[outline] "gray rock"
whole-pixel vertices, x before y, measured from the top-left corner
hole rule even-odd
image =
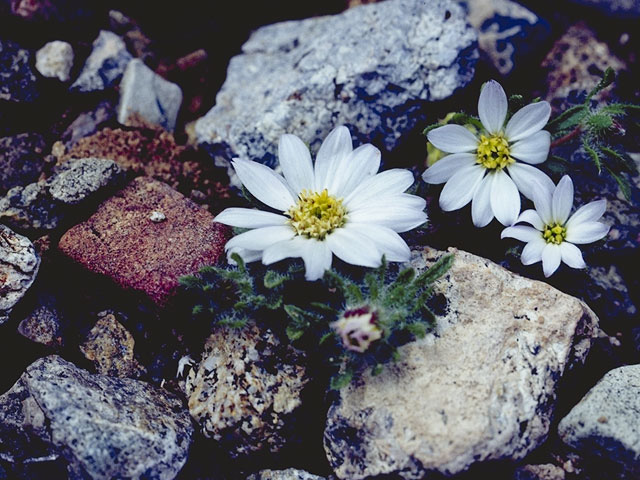
[[[48,189],[52,199],[65,204],[76,205],[104,187],[111,185],[124,178],[124,171],[113,161],[108,159],[88,158],[67,161],[47,182]]]
[[[52,230],[56,228],[64,216],[59,204],[51,199],[45,181],[41,181],[24,186],[17,186],[9,190],[4,197],[0,197],[0,221],[20,230]]]
[[[40,260],[33,245],[29,239],[14,232],[4,225],[0,224],[0,325],[7,321],[12,309],[25,294],[35,279],[40,265]]]
[[[311,474],[305,471],[292,468],[284,470],[263,470],[250,476],[245,480],[326,480],[322,477]]]
[[[128,63],[133,58],[126,48],[124,41],[117,35],[109,31],[101,30],[98,37],[93,43],[93,49],[84,66],[79,76],[71,86],[71,91],[88,92],[102,90],[106,89],[114,85],[119,81],[125,70]]]
[[[531,465],[526,465],[517,469],[514,474],[514,480],[565,480],[565,471],[561,468],[552,464],[529,464]]]
[[[0,195],[2,195],[11,188],[17,185],[25,185],[37,181],[45,166],[45,158],[44,151],[46,147],[44,139],[41,134],[33,133],[23,133],[18,135],[0,138]]]
[[[129,116],[140,116],[144,121],[160,126],[169,131],[174,130],[177,117],[182,101],[182,92],[179,86],[166,80],[151,70],[139,59],[134,59],[128,64],[120,85],[120,101],[118,109],[118,121],[124,125],[130,125]]]
[[[31,102],[35,100],[39,97],[39,92],[37,84],[37,78],[31,66],[30,59],[30,52],[11,41],[0,39],[0,101],[5,100],[12,102]]]
[[[70,79],[69,75],[73,64],[74,54],[72,46],[66,42],[57,40],[49,42],[36,52],[36,68],[44,77],[57,78],[64,83]]]
[[[314,150],[337,124],[346,124],[360,141],[370,141],[391,150],[398,144],[400,137],[424,120],[423,107],[430,102],[446,99],[472,79],[477,55],[475,31],[467,25],[464,10],[451,0],[389,0],[384,2],[354,8],[338,15],[275,24],[259,28],[242,47],[243,53],[231,59],[224,84],[216,99],[216,105],[197,122],[195,129],[198,142],[206,145],[219,165],[228,166],[230,158],[237,156],[257,161],[273,166],[279,137],[285,133],[296,134]]]
[[[116,115],[116,108],[114,104],[107,100],[103,100],[92,110],[81,113],[67,128],[63,133],[60,139],[64,146],[67,150],[71,149],[80,139],[91,135],[95,133],[104,126],[111,123],[115,123]]]
[[[554,410],[556,386],[564,371],[585,359],[597,326],[597,318],[585,304],[543,283],[519,277],[483,258],[452,249],[456,257],[451,270],[435,285],[435,292],[447,299],[446,313],[438,318],[435,333],[399,348],[400,360],[375,377],[366,372],[360,382],[342,389],[328,413],[324,442],[328,459],[338,478],[358,480],[371,476],[388,474],[407,479],[421,479],[432,471],[449,476],[465,470],[474,463],[490,460],[523,458],[546,439]],[[443,253],[426,247],[413,252],[411,264],[420,272]]]
[[[306,373],[303,354],[286,344],[282,344],[272,332],[251,325],[241,329],[221,328],[211,335],[205,345],[205,350],[198,368],[190,370],[185,386],[191,415],[198,425],[204,436],[215,439],[234,457],[260,451],[278,452],[288,439],[286,431],[291,430],[296,409],[301,405],[301,393],[308,380]]]
[[[563,442],[578,451],[583,457],[604,459],[621,467],[626,475],[624,478],[639,478],[640,474],[640,402],[640,365],[632,365],[618,368],[608,372],[560,422],[558,428],[558,433]],[[623,478],[612,473],[612,478]]]
[[[35,342],[50,347],[55,348],[63,346],[64,340],[60,314],[53,301],[49,303],[40,304],[22,320],[18,326],[18,332],[25,337]]]
[[[49,356],[38,360],[30,365],[15,385],[0,398],[0,455],[12,468],[19,470],[21,466],[32,462],[61,459],[66,462],[70,479],[105,479],[118,478],[173,479],[185,463],[193,431],[188,413],[178,398],[163,390],[135,380],[93,375],[56,356]]]

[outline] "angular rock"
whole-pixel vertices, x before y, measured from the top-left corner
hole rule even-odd
[[[435,292],[447,299],[446,314],[438,318],[435,333],[400,348],[400,361],[389,366],[378,376],[365,375],[360,382],[341,389],[339,398],[329,410],[324,439],[326,455],[338,478],[358,480],[370,476],[388,474],[407,479],[420,479],[432,471],[449,476],[463,471],[476,462],[501,459],[521,459],[543,442],[548,434],[555,403],[555,388],[564,371],[586,358],[598,319],[585,304],[543,283],[519,277],[483,258],[453,249],[455,261],[447,275],[436,283]],[[442,254],[427,247],[413,252],[411,265],[420,271]]]
[[[640,365],[631,365],[617,368],[607,373],[561,421],[558,427],[558,433],[563,442],[576,450],[586,459],[599,458],[617,466],[620,472],[611,471],[611,478],[640,478],[640,472],[640,410]]]
[[[188,413],[178,398],[167,392],[142,382],[90,374],[57,356],[49,356],[38,360],[29,366],[17,383],[6,393],[0,397],[0,454],[16,471],[30,462],[63,459],[67,465],[70,478],[138,478],[173,479],[185,463],[193,431]]]
[[[114,103],[107,100],[103,100],[92,110],[81,113],[67,128],[63,133],[60,140],[64,145],[65,149],[71,149],[78,141],[95,133],[101,128],[109,123],[115,123],[116,115],[116,109]],[[77,158],[96,156],[100,158],[111,158],[104,155],[88,154],[90,155],[83,155]]]
[[[37,306],[27,317],[22,320],[18,326],[18,332],[25,337],[37,343],[54,348],[63,346],[64,340],[60,315],[54,304],[43,304]]]
[[[139,177],[122,190],[101,204],[96,213],[84,222],[73,227],[60,239],[59,248],[66,255],[90,271],[108,277],[123,288],[144,293],[161,306],[172,296],[178,285],[178,277],[197,272],[202,265],[215,264],[222,255],[229,233],[228,228],[213,221],[213,216],[165,184],[146,177]],[[149,215],[155,211],[163,212],[167,220],[157,223],[150,220]]]
[[[160,126],[169,131],[174,130],[177,117],[182,101],[182,92],[179,86],[166,80],[151,70],[139,59],[134,59],[128,64],[120,85],[120,101],[118,109],[118,121],[124,125],[136,124],[135,118],[139,117],[149,123]]]
[[[315,151],[326,135],[338,124],[347,124],[360,141],[371,141],[391,150],[398,144],[400,137],[424,120],[423,107],[430,102],[446,99],[471,80],[477,55],[475,32],[467,24],[463,9],[451,0],[391,0],[348,10],[342,14],[281,23],[259,28],[242,47],[243,53],[231,59],[224,84],[216,99],[216,104],[195,126],[198,143],[204,143],[220,164],[226,166],[231,158],[238,156],[273,166],[279,137],[285,133],[296,134]]]
[[[133,58],[126,48],[124,41],[117,35],[109,31],[101,30],[99,35],[93,43],[93,49],[84,66],[79,76],[71,86],[71,91],[87,92],[103,90],[115,85],[119,81],[123,74],[129,61]]]
[[[37,79],[30,63],[30,54],[28,50],[20,48],[18,44],[0,38],[0,101],[5,100],[12,102],[31,102],[37,99],[40,94],[37,83]]]
[[[85,158],[65,162],[47,182],[48,191],[52,199],[65,204],[76,205],[89,197],[103,188],[121,181],[125,177],[122,170],[113,160],[94,158]]]
[[[259,451],[278,452],[286,442],[292,426],[291,421],[296,410],[301,404],[300,394],[308,381],[302,353],[279,341],[270,330],[262,330],[253,325],[240,329],[220,328],[206,342],[202,359],[196,371],[192,369],[187,378],[185,388],[191,415],[204,435],[221,443],[232,457],[245,455]]]
[[[53,78],[57,78],[64,83],[70,79],[69,75],[73,64],[74,54],[72,46],[66,42],[57,40],[49,42],[36,52],[36,68],[44,77]]]
[[[245,480],[325,480],[324,477],[316,476],[305,471],[292,468],[284,470],[263,470],[250,476]]]
[[[26,185],[31,183],[37,181],[45,166],[45,157],[44,153],[46,146],[44,139],[41,134],[33,133],[24,133],[13,136],[0,138],[0,195],[4,195],[9,189],[17,185]]]

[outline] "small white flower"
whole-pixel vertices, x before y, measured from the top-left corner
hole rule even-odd
[[[574,244],[585,244],[594,242],[606,236],[610,227],[598,221],[606,210],[606,200],[600,200],[588,203],[577,210],[573,215],[569,217],[573,204],[574,190],[571,178],[565,175],[551,194],[544,191],[534,192],[534,201],[535,209],[522,212],[517,221],[528,223],[534,227],[516,225],[504,229],[501,235],[502,238],[508,237],[527,242],[521,256],[522,264],[527,265],[542,261],[544,275],[548,277],[553,274],[562,262],[573,268],[586,268],[580,249]]]
[[[382,331],[377,322],[377,316],[376,312],[368,307],[363,307],[355,309],[347,310],[340,319],[330,324],[330,326],[340,337],[345,348],[349,350],[361,353],[365,352],[369,347],[371,343],[382,338]]]
[[[504,225],[513,225],[520,211],[519,192],[533,201],[533,193],[538,187],[552,191],[554,185],[550,177],[530,164],[540,164],[546,160],[550,146],[550,133],[542,129],[548,121],[551,111],[550,105],[545,101],[530,104],[517,111],[504,126],[507,113],[507,98],[502,86],[492,79],[482,89],[478,103],[479,118],[485,130],[479,138],[461,125],[445,125],[428,132],[428,140],[438,149],[451,154],[438,161],[423,173],[424,182],[435,184],[446,183],[438,200],[443,211],[457,210],[472,202],[472,217],[475,227],[485,227],[494,217]]]
[[[227,254],[237,253],[247,262],[261,260],[266,266],[286,258],[300,257],[304,260],[307,280],[318,280],[331,266],[333,253],[347,263],[369,267],[378,267],[384,254],[389,261],[409,261],[410,249],[398,233],[414,229],[426,221],[425,202],[421,197],[402,193],[414,183],[413,173],[402,169],[393,169],[377,174],[380,164],[380,151],[369,143],[353,150],[349,129],[342,126],[333,130],[322,143],[314,166],[308,149],[296,135],[285,134],[280,138],[278,156],[284,177],[263,165],[252,161],[236,159],[232,162],[239,179],[253,196],[279,213],[243,208],[229,208],[220,213],[215,220],[226,225],[252,229],[233,238],[226,245]]]

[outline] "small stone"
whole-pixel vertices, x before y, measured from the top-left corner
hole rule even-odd
[[[134,59],[128,65],[120,85],[120,101],[118,109],[118,121],[124,125],[130,125],[129,116],[139,116],[149,123],[160,126],[169,131],[174,130],[178,113],[182,100],[182,92],[179,86],[166,80],[151,70],[139,59]]]
[[[38,98],[40,94],[37,84],[37,78],[31,66],[30,55],[29,51],[21,48],[18,44],[0,38],[0,101],[5,100],[12,102],[32,102]]]
[[[12,308],[20,301],[34,281],[38,272],[40,260],[33,245],[29,239],[14,232],[4,225],[0,224],[0,325],[7,321]]]
[[[616,467],[611,473],[611,478],[640,478],[640,472],[640,397],[640,365],[630,365],[617,368],[607,373],[561,421],[558,426],[558,433],[563,443],[576,450],[585,459],[597,458],[601,467],[603,460]],[[606,422],[599,421],[602,417],[606,418]],[[621,470],[615,474],[614,470]]]
[[[165,184],[146,177],[139,177],[131,182],[128,186],[101,204],[97,211],[90,218],[67,231],[60,240],[59,247],[63,253],[92,272],[107,276],[123,288],[143,292],[160,305],[164,304],[177,289],[179,277],[196,273],[201,266],[215,263],[222,257],[229,232],[228,227],[214,222],[211,214]],[[148,221],[152,211],[162,211],[168,220],[157,224]]]
[[[23,186],[27,185],[38,180],[46,165],[44,151],[46,147],[44,139],[41,134],[33,133],[23,133],[18,135],[0,138],[0,195],[4,194],[11,188],[18,185]]]
[[[287,441],[284,428],[291,422],[296,409],[301,405],[301,393],[308,380],[305,371],[303,354],[286,344],[282,344],[272,332],[250,325],[241,329],[220,328],[213,333],[206,342],[202,359],[196,371],[191,369],[186,381],[186,391],[190,413],[204,435],[221,443],[232,457],[241,456],[260,451],[278,452]]]
[[[49,356],[38,360],[29,366],[14,386],[0,398],[0,454],[5,465],[18,472],[34,461],[49,466],[61,461],[67,466],[70,478],[91,478],[95,479],[126,478],[172,479],[176,476],[186,461],[193,430],[187,410],[178,398],[163,390],[139,381],[90,374],[57,356]]]
[[[39,305],[24,319],[20,323],[18,327],[18,332],[25,337],[37,343],[53,348],[60,347],[64,345],[60,315],[55,305]]]
[[[530,465],[526,465],[517,469],[514,476],[514,480],[565,480],[565,471],[561,468],[552,464],[532,464]]]
[[[101,30],[99,35],[93,43],[93,49],[84,66],[79,76],[71,87],[71,91],[87,92],[103,90],[115,85],[121,78],[128,64],[133,58],[126,48],[124,41],[117,35],[109,31]]]
[[[73,63],[74,55],[72,46],[66,42],[57,40],[49,42],[36,52],[36,68],[44,77],[57,78],[64,83],[69,80],[69,76]]]
[[[292,468],[284,470],[263,470],[250,476],[245,480],[324,480],[326,478],[311,474],[305,471]]]
[[[124,171],[113,161],[108,159],[90,158],[84,158],[69,161],[63,164],[47,182],[48,189],[52,199],[65,204],[74,205],[78,204],[105,187],[117,184],[124,179]]]
[[[150,214],[149,218],[152,222],[157,223],[161,222],[166,220],[166,217],[162,212],[158,211],[154,211]]]

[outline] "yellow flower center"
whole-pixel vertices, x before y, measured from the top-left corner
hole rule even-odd
[[[565,240],[567,232],[566,228],[561,225],[557,223],[545,225],[543,231],[543,237],[547,243],[561,244]]]
[[[287,221],[293,228],[297,235],[303,235],[309,238],[315,238],[321,240],[336,229],[342,227],[346,222],[346,210],[342,203],[342,199],[329,195],[326,188],[320,193],[303,190],[299,195],[297,203],[289,209],[285,214],[291,218]]]
[[[477,148],[477,162],[486,168],[492,170],[499,170],[515,162],[515,161],[510,155],[509,145],[507,140],[500,134],[488,136],[482,135],[480,138],[480,142]]]

